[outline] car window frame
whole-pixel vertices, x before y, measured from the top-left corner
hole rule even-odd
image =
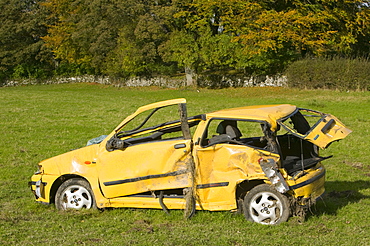
[[[314,110],[303,108],[296,108],[296,110],[292,113],[287,116],[277,120],[278,124],[282,127],[287,131],[293,135],[300,138],[304,139],[321,123],[325,118],[327,114]],[[308,130],[303,134],[298,132],[298,130],[290,127],[290,126],[284,123],[287,119],[288,120],[293,116],[299,112],[300,113],[301,113],[302,117],[307,123],[309,125],[310,129]],[[317,121],[311,126],[304,116],[301,112],[301,111],[304,111],[316,113],[320,119]]]
[[[266,148],[261,148],[256,146],[245,143],[240,142],[240,144],[235,143],[237,142],[230,141],[229,143],[225,142],[214,143],[205,145],[203,145],[204,140],[209,138],[205,138],[208,134],[208,130],[210,125],[213,120],[221,120],[219,121],[225,120],[229,120],[240,121],[256,123],[262,124],[264,125],[263,129],[261,126],[261,135],[266,138],[272,137],[272,132],[270,128],[270,125],[267,121],[261,120],[245,119],[235,118],[214,117],[209,119],[208,118],[206,125],[199,141],[199,146],[202,148],[206,148],[219,144],[230,144],[241,145],[259,150],[270,151],[268,152],[276,153],[271,151],[264,149]],[[271,132],[270,136],[264,131],[271,131]],[[272,139],[276,144],[276,139]],[[253,138],[257,138],[258,136],[254,137],[250,137]]]

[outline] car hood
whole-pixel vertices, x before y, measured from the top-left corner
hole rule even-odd
[[[46,174],[54,175],[73,174],[81,174],[86,172],[92,166],[96,163],[96,154],[99,146],[98,144],[94,144],[79,149],[73,150],[63,154],[41,161],[39,164],[42,168],[43,172]]]

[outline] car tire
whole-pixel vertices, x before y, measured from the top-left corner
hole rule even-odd
[[[284,195],[278,192],[271,186],[267,184],[262,184],[257,186],[252,189],[245,195],[243,203],[243,210],[245,218],[249,221],[267,225],[276,225],[281,223],[287,221],[290,215],[290,207],[288,198]]]
[[[75,210],[83,209],[87,209],[96,208],[95,200],[93,193],[89,184],[86,180],[79,178],[72,178],[64,182],[58,189],[55,196],[55,203],[57,210],[77,209]]]

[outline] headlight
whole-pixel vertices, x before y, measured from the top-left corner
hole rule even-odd
[[[34,175],[42,174],[43,173],[43,169],[42,165],[38,164],[38,171],[35,172]]]

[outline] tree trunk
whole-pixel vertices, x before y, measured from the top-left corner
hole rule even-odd
[[[191,67],[187,66],[188,67],[185,67],[186,85],[187,86],[193,86],[194,84],[194,71]]]

